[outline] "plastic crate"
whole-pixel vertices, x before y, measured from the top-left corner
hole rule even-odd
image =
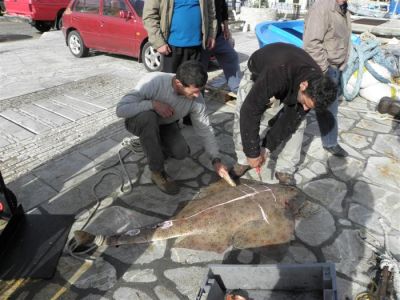
[[[209,271],[206,279],[198,294],[196,300],[223,300],[227,291],[239,289],[248,294],[248,298],[256,300],[263,299],[272,299],[276,300],[283,299],[304,299],[311,300],[315,299],[332,300],[337,300],[336,277],[335,265],[332,263],[312,263],[308,264],[283,264],[261,265],[227,265],[217,264],[209,265]]]

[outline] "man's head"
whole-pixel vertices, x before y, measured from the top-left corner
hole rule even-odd
[[[207,73],[201,63],[197,61],[192,60],[182,63],[178,68],[174,80],[177,93],[191,99],[197,98],[200,94],[202,89],[205,85],[207,81],[208,77]]]
[[[327,74],[323,74],[321,77],[317,77],[300,83],[298,98],[298,102],[302,105],[305,111],[307,111],[314,108],[318,111],[325,111],[329,105],[335,101],[337,94],[337,86]]]

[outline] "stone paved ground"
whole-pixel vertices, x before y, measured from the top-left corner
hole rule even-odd
[[[369,270],[373,265],[373,252],[359,237],[365,230],[382,243],[383,235],[380,219],[389,225],[390,246],[394,253],[400,256],[400,222],[398,218],[400,207],[398,193],[400,189],[400,126],[392,120],[381,120],[374,110],[374,105],[357,97],[353,102],[341,103],[339,119],[341,143],[351,155],[344,160],[327,155],[323,150],[313,114],[309,115],[301,162],[297,175],[298,187],[308,195],[315,213],[297,220],[295,234],[290,244],[271,248],[239,250],[234,248],[221,254],[210,252],[173,248],[171,241],[158,242],[148,245],[102,249],[94,263],[85,263],[64,253],[59,262],[56,274],[52,280],[28,281],[12,289],[9,282],[0,283],[1,298],[25,299],[194,299],[206,273],[208,263],[243,263],[248,264],[295,263],[332,261],[336,263],[339,299],[353,298],[358,293],[365,290],[372,276]],[[51,214],[56,213],[77,215],[73,229],[80,228],[96,204],[92,189],[106,171],[100,169],[116,162],[121,140],[128,134],[114,114],[115,103],[145,72],[142,66],[130,59],[97,54],[85,60],[73,59],[64,45],[60,33],[51,33],[36,41],[29,41],[29,52],[21,42],[2,44],[0,50],[1,88],[3,92],[0,99],[0,168],[26,210],[32,213]],[[112,233],[163,220],[173,215],[183,202],[193,199],[201,188],[216,180],[201,144],[189,126],[182,129],[190,144],[193,156],[183,161],[168,161],[167,172],[176,178],[183,189],[178,196],[167,196],[158,191],[151,183],[145,157],[137,154],[127,155],[124,160],[130,177],[134,183],[132,193],[120,193],[120,178],[113,176],[104,178],[96,190],[102,201],[95,218],[87,228],[93,232]],[[233,164],[234,158],[232,138],[233,107],[208,98],[208,109],[226,163]],[[244,64],[249,54],[258,47],[253,34],[236,34],[237,48]],[[262,179],[266,182],[275,182],[267,168],[262,169]],[[250,171],[248,178],[258,179],[255,173]],[[37,71],[29,69],[29,65],[37,66]],[[120,165],[107,170],[121,170]]]

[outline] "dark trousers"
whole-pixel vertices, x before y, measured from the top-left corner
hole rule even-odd
[[[139,137],[143,149],[148,159],[149,167],[151,171],[160,171],[164,170],[164,165],[165,155],[180,160],[182,160],[190,154],[190,149],[181,133],[177,122],[164,125],[159,125],[159,118],[161,118],[155,111],[147,111],[139,114],[134,117],[126,119],[125,122],[126,129],[131,133]]]
[[[163,55],[163,67],[162,72],[171,73],[176,73],[177,69],[179,65],[186,61],[191,60],[195,60],[200,61],[201,51],[201,46],[191,47],[176,47],[170,45],[171,51],[170,55]]]

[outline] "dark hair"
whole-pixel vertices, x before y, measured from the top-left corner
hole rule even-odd
[[[322,111],[326,110],[329,105],[334,102],[337,96],[338,88],[334,81],[326,74],[308,80],[308,86],[304,92],[314,101],[315,105],[315,109],[318,111]]]
[[[208,75],[203,66],[200,62],[194,60],[190,60],[182,63],[178,68],[176,74],[176,78],[186,87],[193,85],[198,88],[205,86],[208,79]]]

